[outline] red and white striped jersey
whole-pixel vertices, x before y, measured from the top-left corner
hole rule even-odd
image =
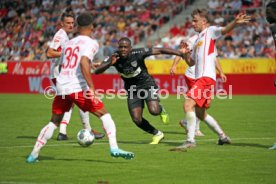
[[[217,54],[217,50],[215,44],[216,39],[217,39],[222,35],[221,31],[223,27],[211,26],[209,27],[208,27],[200,33],[199,34],[197,39],[194,44],[192,53],[191,57],[195,62],[195,78],[198,79],[202,77],[209,77],[215,80],[216,80],[216,62],[215,62]]]
[[[195,79],[195,65],[193,66],[191,66],[186,69],[185,75],[190,78]],[[197,34],[193,36],[188,39],[187,42],[189,50],[193,50],[193,46],[194,46],[196,39],[197,41],[198,36]]]
[[[63,29],[59,29],[55,34],[49,46],[49,48],[51,48],[55,50],[60,51],[65,47],[66,41],[67,43],[69,39],[67,34]],[[60,60],[60,58],[51,58],[51,70],[50,77],[52,78],[56,78],[58,76],[59,72],[58,67]]]

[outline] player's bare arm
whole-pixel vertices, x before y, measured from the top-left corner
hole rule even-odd
[[[84,56],[82,56],[81,59],[80,63],[81,71],[86,81],[89,88],[90,89],[93,91],[95,91],[93,82],[91,77],[90,68],[90,61],[88,57]]]
[[[174,75],[176,71],[176,67],[179,62],[181,59],[181,57],[177,56],[174,58],[173,64],[170,70],[170,74],[173,75]]]
[[[223,71],[219,61],[218,60],[218,59],[215,60],[216,64],[216,68],[219,73],[220,76],[223,82],[226,82],[227,80],[227,78]]]
[[[176,56],[174,59],[173,64],[171,68],[170,73],[172,75],[174,75],[176,71],[176,67],[179,62],[180,62],[181,58],[180,56]],[[179,46],[180,49],[188,49],[188,47],[187,43],[186,43],[183,41],[182,40]]]
[[[95,74],[99,74],[104,72],[106,70],[111,66],[115,64],[119,58],[118,56],[119,55],[115,53],[113,54],[112,54],[111,58],[106,59],[102,62],[101,63],[94,71]]]
[[[61,56],[62,52],[60,51],[55,50],[52,48],[48,48],[46,54],[47,57],[50,58],[59,58]]]
[[[246,15],[248,14],[241,13],[237,15],[233,21],[229,23],[224,27],[222,29],[222,35],[223,35],[229,32],[233,29],[238,25],[244,24],[249,22],[251,20],[251,16]]]
[[[195,61],[191,58],[191,50],[190,50],[187,48],[184,48],[180,49],[183,54],[183,57],[182,58],[184,59],[188,66],[194,66],[195,65]]]
[[[153,48],[152,51],[152,55],[157,55],[161,54],[174,55],[179,56],[183,58],[183,53],[180,51],[168,48]]]

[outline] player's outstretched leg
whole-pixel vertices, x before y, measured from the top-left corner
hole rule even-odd
[[[129,160],[134,158],[134,153],[123,150],[118,147],[116,136],[116,129],[115,124],[110,114],[108,113],[105,114],[100,117],[100,118],[103,124],[103,126],[105,130],[109,140],[110,149],[110,153],[112,157],[121,157],[125,159]]]
[[[231,139],[227,136],[219,125],[217,121],[211,116],[208,114],[207,114],[204,120],[209,127],[219,136],[218,145],[231,144]]]
[[[33,149],[30,155],[27,157],[26,162],[29,163],[34,163],[38,161],[38,159],[39,153],[42,148],[53,135],[54,132],[57,127],[53,122],[49,122],[40,132],[40,133],[37,139]]]
[[[164,133],[158,130],[149,123],[146,119],[142,117],[142,111],[143,111],[142,107],[130,108],[129,106],[129,110],[132,120],[135,124],[138,127],[144,131],[153,135],[154,135],[150,144],[158,144],[164,137]],[[160,111],[159,112],[156,112],[157,110],[152,110],[158,108],[154,108],[151,104],[151,106],[148,106],[150,110],[151,107],[150,113],[153,114],[159,115]],[[151,102],[153,102],[152,100]],[[155,111],[156,113],[154,113]]]

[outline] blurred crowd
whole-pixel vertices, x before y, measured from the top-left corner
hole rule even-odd
[[[223,58],[247,58],[258,57],[275,58],[276,54],[275,51],[274,42],[269,28],[269,24],[266,22],[264,8],[266,2],[263,0],[208,0],[208,10],[210,11],[211,15],[209,19],[212,25],[224,26],[231,21],[234,20],[235,16],[240,12],[245,12],[253,17],[250,23],[236,28],[230,33],[226,35],[222,38],[217,40],[216,44],[218,51],[218,57]],[[181,40],[186,40],[190,37],[196,34],[192,27],[191,17],[187,17],[185,21],[177,25],[172,26],[168,33],[159,39],[152,43],[150,42],[147,43],[148,46],[153,45],[160,47],[165,47],[177,49],[179,44]]]
[[[123,36],[127,36],[132,40],[134,44],[139,42],[146,36],[152,34],[164,24],[170,20],[174,16],[180,13],[183,7],[187,6],[188,0],[173,0],[169,1],[157,0],[118,0],[114,1],[110,0],[1,0],[0,3],[0,60],[3,61],[47,60],[45,53],[50,41],[55,33],[58,29],[59,18],[62,12],[67,11],[71,11],[77,16],[80,12],[89,11],[94,15],[94,37],[99,41],[101,48],[100,53],[104,56],[109,55],[114,51],[118,39]]]
[[[77,16],[80,12],[89,11],[94,15],[94,37],[100,42],[100,55],[104,57],[110,55],[116,48],[118,39],[123,36],[129,37],[135,45],[157,31],[163,25],[168,22],[176,15],[182,12],[193,0],[173,0],[169,1],[157,0],[118,0],[114,1],[110,0],[0,0],[0,61],[23,61],[36,60],[43,61],[47,60],[45,53],[50,41],[57,30],[60,16],[62,12],[71,11]],[[225,36],[217,41],[218,55],[220,57],[232,58],[247,57],[275,57],[275,51],[268,23],[266,22],[263,7],[265,3],[261,0],[208,0],[208,8],[212,14],[209,18],[212,24],[224,26],[233,19],[236,14],[242,10],[252,15],[253,18],[250,24],[237,28],[229,34]],[[192,27],[191,18],[187,17],[182,23],[172,26],[168,33],[152,43],[148,41],[146,46],[151,47],[167,47],[177,49],[181,40],[186,40],[195,33]]]

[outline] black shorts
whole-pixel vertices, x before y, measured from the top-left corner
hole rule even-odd
[[[144,108],[144,102],[155,101],[160,101],[158,93],[158,89],[157,88],[153,89],[136,89],[138,90],[132,93],[129,92],[127,101],[128,103],[128,107],[129,109],[133,109],[137,107],[141,107]]]

